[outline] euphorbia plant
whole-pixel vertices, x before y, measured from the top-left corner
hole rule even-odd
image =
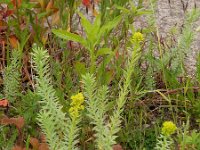
[[[99,14],[95,19],[95,20],[93,24],[88,20],[86,19],[87,18],[80,13],[79,14],[81,18],[81,23],[85,31],[86,35],[87,36],[83,36],[72,33],[66,30],[58,29],[53,29],[52,32],[59,37],[66,40],[69,40],[80,43],[80,44],[88,50],[90,57],[90,71],[91,73],[95,73],[96,63],[96,58],[97,60],[98,56],[102,56],[107,54],[109,55],[113,55],[113,51],[108,47],[102,47],[104,46],[100,43],[103,41],[103,37],[104,37],[115,27],[116,27],[121,20],[122,18],[122,16],[118,16],[111,21],[108,22],[103,25],[101,23],[101,17]]]

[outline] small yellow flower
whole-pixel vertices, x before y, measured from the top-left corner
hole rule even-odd
[[[162,130],[162,134],[166,136],[170,136],[171,134],[175,133],[175,132],[177,129],[176,125],[172,122],[170,121],[165,121],[163,124]]]
[[[131,41],[134,43],[139,43],[143,41],[144,41],[144,39],[143,34],[139,32],[135,32],[132,37]]]
[[[77,118],[79,115],[79,111],[83,110],[84,108],[83,104],[84,100],[84,97],[82,93],[79,93],[73,96],[71,96],[71,99],[72,101],[70,105],[71,106],[69,110],[69,115],[70,113],[71,118]]]

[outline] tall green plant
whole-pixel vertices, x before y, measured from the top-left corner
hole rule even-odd
[[[197,63],[196,62],[197,67],[196,76],[197,80],[199,83],[200,85],[200,54],[198,54]]]
[[[96,17],[96,18],[93,24],[88,21],[85,16],[83,16],[80,12],[79,14],[81,17],[81,22],[86,34],[86,37],[82,36],[69,32],[65,30],[61,30],[53,29],[52,32],[57,36],[63,39],[67,40],[71,40],[79,43],[87,49],[90,55],[90,71],[91,73],[95,73],[96,69],[96,61],[98,57],[98,56],[102,56],[106,54],[108,54],[112,55],[113,53],[111,49],[107,47],[102,47],[101,42],[103,41],[103,37],[115,27],[116,27],[121,20],[121,16],[118,16],[111,21],[108,22],[103,25],[101,24],[100,15]]]
[[[66,149],[73,150],[77,149],[77,145],[78,127],[78,123],[80,122],[80,118],[79,117],[73,118],[68,118],[64,112],[63,114],[62,107],[58,102],[59,98],[60,97],[57,97],[55,93],[56,93],[52,83],[51,78],[49,62],[49,56],[47,52],[47,51],[42,48],[37,47],[33,47],[33,60],[35,65],[34,68],[38,74],[36,78],[37,85],[35,86],[37,87],[36,91],[41,97],[42,98],[40,102],[41,104],[41,110],[39,111],[38,118],[37,118],[44,134],[46,135],[47,141],[51,150],[64,150]]]
[[[127,98],[127,96],[130,91],[129,87],[131,82],[131,76],[134,71],[134,67],[137,63],[141,53],[140,52],[140,42],[143,41],[143,37],[141,33],[135,33],[132,40],[134,46],[131,57],[127,60],[127,64],[126,68],[123,73],[123,78],[119,83],[119,94],[117,98],[116,99],[116,106],[111,115],[108,116],[107,113],[108,112],[107,107],[109,103],[108,95],[109,91],[107,86],[104,86],[98,87],[94,76],[90,74],[87,74],[83,76],[83,80],[84,88],[85,95],[88,100],[87,101],[88,107],[87,105],[88,115],[91,120],[91,124],[95,125],[96,126],[92,129],[97,133],[95,133],[96,137],[97,149],[102,150],[106,149],[107,150],[111,150],[113,145],[116,144],[116,134],[119,132],[121,124],[121,115],[124,109],[124,106],[126,102]]]
[[[35,64],[34,68],[37,72],[38,75],[36,79],[37,83],[37,93],[42,97],[41,104],[41,109],[38,116],[38,120],[41,127],[46,136],[48,142],[50,147],[50,149],[54,150],[56,149],[60,149],[64,146],[63,145],[60,141],[61,139],[60,135],[62,135],[66,129],[66,125],[64,124],[65,120],[66,120],[65,115],[62,111],[62,106],[59,105],[58,101],[58,97],[55,96],[55,92],[51,83],[51,76],[49,72],[49,56],[47,52],[43,48],[35,47],[33,49],[33,60]]]
[[[5,97],[11,102],[14,102],[20,94],[20,81],[21,73],[20,75],[21,59],[21,51],[17,50],[13,50],[12,52],[12,56],[10,64],[5,68],[3,76],[4,92]]]
[[[195,33],[193,30],[193,25],[194,23],[200,15],[200,11],[195,9],[190,12],[187,13],[184,26],[182,31],[183,31],[181,35],[179,36],[177,46],[174,48],[173,48],[164,55],[163,56],[163,64],[171,64],[170,67],[170,69],[164,69],[164,75],[168,84],[169,88],[170,87],[176,88],[178,84],[179,85],[180,85],[177,80],[177,77],[184,74],[187,69],[187,68],[184,67],[184,61],[187,55],[190,53],[191,49],[191,45],[194,38]]]

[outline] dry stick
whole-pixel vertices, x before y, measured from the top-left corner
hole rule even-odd
[[[6,55],[5,52],[6,54],[5,47],[5,41],[3,41],[2,44],[2,53],[3,63],[3,67],[5,67],[5,59]]]
[[[165,94],[175,94],[180,91],[182,91],[186,88],[183,87],[181,88],[179,88],[171,90],[166,90]],[[191,89],[192,90],[196,90],[194,92],[200,91],[200,87],[188,87],[187,90]]]
[[[158,93],[158,90],[160,92],[164,92],[161,94],[176,94],[176,93],[185,89],[185,87],[181,87],[183,88],[171,89],[173,90],[161,89],[149,91],[147,91],[143,94],[148,93]],[[200,91],[200,87],[193,86],[195,87],[188,87],[187,90],[196,90],[193,92],[197,92]]]

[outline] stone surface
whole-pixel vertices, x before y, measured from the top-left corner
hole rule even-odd
[[[194,8],[196,8],[200,9],[200,0],[158,0],[157,5],[156,15],[158,28],[159,28],[159,32],[162,37],[166,37],[172,27],[176,26],[180,29],[183,24],[184,20],[184,17],[187,11],[189,11]],[[187,57],[185,61],[185,64],[187,68],[188,72],[188,74],[193,76],[195,73],[196,63],[196,59],[198,55],[199,52],[200,54],[200,32],[196,32],[195,40],[193,42],[191,48],[190,53],[187,54]],[[197,22],[194,23],[194,32],[197,27],[200,26],[200,17]]]

